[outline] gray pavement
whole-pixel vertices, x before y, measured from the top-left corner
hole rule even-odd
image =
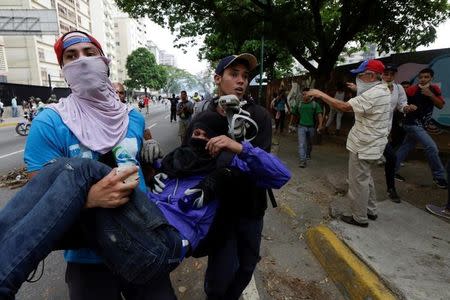
[[[362,228],[335,221],[330,222],[331,227],[360,258],[376,271],[392,290],[406,299],[450,299],[450,225],[442,220],[405,202],[397,204],[387,200],[379,203],[379,218],[374,222],[370,222],[369,228]]]

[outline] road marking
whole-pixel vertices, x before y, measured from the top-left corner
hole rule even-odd
[[[243,299],[246,300],[258,300],[260,299],[258,291],[256,287],[255,278],[254,280],[254,275],[252,275],[252,278],[248,285],[244,291],[242,295]]]
[[[169,115],[167,115],[163,118],[166,119],[167,119],[171,116]]]
[[[157,125],[157,123],[155,123],[151,125],[148,127],[150,129]]]
[[[23,149],[18,151],[17,151],[7,154],[0,156],[0,159],[5,158],[9,156],[17,154],[22,152],[24,151]]]

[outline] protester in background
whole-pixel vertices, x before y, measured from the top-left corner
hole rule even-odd
[[[407,99],[406,94],[402,86],[394,82],[395,76],[397,72],[397,67],[393,65],[386,65],[382,78],[383,82],[386,83],[391,93],[391,103],[390,118],[391,138],[387,144],[383,154],[385,158],[385,176],[388,196],[393,202],[400,203],[400,197],[399,197],[395,187],[395,169],[397,157],[393,145],[402,143],[395,140],[402,137],[398,133],[398,124],[394,124],[394,121],[398,122],[394,117],[396,112],[403,114],[412,112],[417,108],[413,105],[407,105]]]
[[[47,102],[48,104],[57,103],[58,103],[58,100],[55,94],[53,92],[48,99]]]
[[[289,115],[291,111],[288,101],[287,102],[287,97],[284,89],[280,89],[276,98],[272,100],[271,106],[275,111],[275,135],[277,132],[282,135],[284,128],[285,124],[286,112],[286,110]]]
[[[18,97],[14,96],[11,101],[12,115],[13,118],[18,117],[18,109],[17,98]]]
[[[150,114],[149,113],[150,98],[146,95],[143,98],[143,103],[146,110],[146,115]]]
[[[178,134],[180,137],[181,142],[183,142],[183,140],[186,134],[186,131],[190,123],[193,112],[194,104],[188,100],[187,92],[185,91],[181,91],[180,96],[181,100],[177,105],[177,114],[179,118],[179,130]]]
[[[345,102],[335,99],[320,91],[315,89],[308,91],[306,95],[320,98],[332,107],[345,112],[353,111],[355,115],[355,123],[348,135],[347,142],[347,149],[349,153],[348,179],[349,185],[348,196],[350,201],[351,215],[346,212],[340,219],[349,224],[364,227],[368,227],[368,218],[374,220],[378,217],[376,207],[376,197],[373,178],[371,172],[371,165],[381,158],[383,152],[386,147],[390,124],[389,118],[390,110],[390,92],[386,85],[381,83],[381,77],[384,71],[384,64],[378,60],[366,60],[356,69],[350,71],[357,76],[356,81],[357,96]]]
[[[195,92],[193,97],[192,98],[195,103],[200,102],[202,100],[198,93],[199,92]]]
[[[343,114],[343,112],[330,107],[330,111],[328,117],[328,119],[325,126],[325,132],[328,132],[328,127],[333,123],[335,116],[336,118],[336,128],[335,135],[339,135],[341,127],[341,121]],[[343,82],[338,82],[336,85],[336,91],[334,97],[336,99],[342,101],[344,101],[345,97],[345,86]]]
[[[34,176],[51,160],[63,157],[82,157],[107,162],[112,166],[139,166],[140,151],[143,143],[142,137],[145,123],[143,116],[119,101],[108,77],[110,60],[104,56],[101,46],[95,38],[83,32],[73,31],[63,35],[54,45],[55,52],[65,78],[72,92],[67,98],[62,98],[59,103],[50,105],[34,119],[25,147],[24,158],[30,178]],[[130,284],[118,276],[105,265],[103,259],[90,249],[75,249],[66,251],[64,257],[67,262],[67,266],[65,278],[69,288],[69,295],[72,300],[108,299],[117,300],[122,299],[121,293],[126,299],[142,299],[147,296],[153,299],[175,299],[168,275],[152,286]],[[141,170],[138,170],[140,180],[124,186],[122,178],[113,171],[90,188],[86,202],[87,208],[111,208],[118,207],[128,202],[129,196],[136,186],[145,193],[146,188]]]
[[[4,104],[1,100],[0,98],[0,122],[1,122],[5,121],[3,119],[4,108]]]
[[[399,84],[401,84],[405,91],[411,86],[411,82],[409,81],[403,81]]]
[[[314,136],[316,131],[320,133],[323,127],[323,122],[322,109],[320,105],[315,101],[313,97],[305,95],[308,90],[309,92],[309,88],[303,88],[303,95],[302,99],[295,109],[292,113],[298,117],[298,137],[299,159],[300,160],[299,165],[300,168],[305,168],[307,164],[307,160],[311,160],[312,144],[312,140]]]
[[[445,103],[444,99],[438,86],[432,83],[434,72],[432,69],[426,68],[419,72],[418,78],[419,80],[418,84],[410,86],[406,91],[408,98],[408,103],[416,106],[417,110],[405,116],[404,126],[403,127],[406,133],[405,139],[397,152],[397,156],[396,173],[400,169],[400,165],[406,158],[409,152],[414,149],[417,143],[423,144],[425,154],[432,172],[433,181],[439,188],[446,189],[448,184],[445,175],[445,170],[440,158],[438,147],[427,131],[427,127],[430,123],[434,107],[441,109],[444,107]],[[394,177],[400,181],[405,181],[404,177],[397,173]]]
[[[112,82],[113,87],[115,90],[115,92],[121,102],[125,104],[127,103],[126,96],[125,88],[124,87],[122,83],[118,82],[114,82],[113,84]]]
[[[172,98],[168,99],[170,100],[170,113],[171,111],[170,118],[170,122],[174,121],[175,122],[177,121],[177,117],[176,119],[177,113],[177,107],[178,101],[179,99],[174,95],[176,94],[172,94]]]

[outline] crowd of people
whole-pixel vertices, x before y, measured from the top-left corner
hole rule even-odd
[[[208,263],[204,279],[204,290],[208,299],[238,299],[250,281],[259,259],[264,216],[270,198],[274,201],[271,189],[279,189],[290,180],[291,172],[275,155],[270,153],[272,142],[272,116],[268,110],[245,95],[249,82],[249,74],[257,65],[257,59],[251,54],[230,55],[220,60],[215,69],[214,81],[217,88],[217,97],[206,100],[196,93],[189,99],[186,90],[170,98],[170,122],[178,121],[181,145],[162,157],[159,143],[153,139],[142,114],[127,103],[124,85],[109,81],[109,66],[112,62],[104,55],[101,44],[91,35],[77,30],[62,35],[54,45],[56,57],[72,93],[66,97],[45,106],[33,122],[25,148],[24,159],[31,181],[7,203],[0,213],[0,299],[12,299],[31,271],[53,250],[63,249],[67,265],[65,277],[71,299],[176,299],[169,275],[185,257],[208,256]],[[343,222],[367,228],[369,220],[377,220],[376,198],[371,166],[384,155],[387,187],[390,198],[400,202],[394,181],[404,179],[398,172],[402,161],[417,142],[422,143],[437,187],[448,188],[436,145],[427,132],[433,107],[443,108],[444,103],[439,88],[432,84],[433,70],[424,68],[419,75],[419,83],[405,89],[394,82],[396,68],[375,60],[367,60],[351,72],[356,76],[356,83],[338,84],[333,97],[317,89],[304,88],[300,102],[292,108],[282,88],[273,98],[270,107],[274,112],[275,133],[282,134],[288,114],[296,115],[300,167],[305,168],[312,155],[312,137],[328,129],[336,117],[336,128],[341,135],[342,112],[354,112],[355,122],[347,137],[349,197],[350,206],[341,217]],[[405,115],[402,128],[406,134],[388,140],[396,110]],[[145,95],[139,108],[148,114],[151,98]],[[332,109],[325,124],[323,101]],[[345,102],[349,90],[357,94]]]
[[[176,299],[168,274],[187,256],[209,256],[204,288],[209,299],[238,299],[250,280],[259,258],[259,251],[268,189],[281,187],[291,178],[290,172],[278,158],[270,153],[271,139],[271,118],[267,110],[251,101],[242,102],[249,79],[249,72],[257,66],[256,58],[249,54],[227,56],[219,62],[214,79],[220,96],[211,100],[193,117],[193,104],[182,91],[176,105],[176,115],[180,122],[181,146],[174,149],[161,160],[159,145],[145,128],[144,116],[125,103],[123,85],[111,83],[108,77],[110,60],[104,56],[100,43],[88,33],[75,31],[65,34],[55,42],[54,50],[65,78],[73,93],[48,106],[34,119],[25,148],[24,158],[31,181],[0,210],[0,299],[12,299],[33,268],[54,249],[65,249],[64,257],[67,263],[66,276],[70,299]],[[245,134],[229,136],[228,110],[217,100],[226,95],[232,95],[238,101],[231,104],[256,125],[250,141]],[[202,99],[194,95],[194,101]]]
[[[407,82],[395,83],[395,77],[398,70],[395,65],[384,65],[380,60],[365,60],[358,68],[351,71],[356,77],[356,84],[338,82],[333,97],[319,90],[304,88],[301,99],[293,108],[289,107],[284,90],[280,89],[280,95],[275,95],[270,108],[274,109],[275,132],[282,133],[284,126],[278,123],[284,121],[285,111],[295,116],[294,121],[297,125],[299,157],[299,166],[304,169],[311,158],[312,140],[315,134],[323,132],[328,133],[328,129],[336,117],[336,135],[341,134],[341,120],[343,112],[353,112],[355,122],[348,134],[346,146],[349,152],[348,173],[349,189],[347,195],[351,204],[342,217],[344,222],[363,227],[368,227],[368,219],[377,220],[376,196],[370,167],[380,160],[384,158],[385,177],[388,197],[395,202],[401,202],[395,186],[395,181],[406,181],[405,177],[399,174],[400,169],[409,152],[415,148],[416,144],[421,144],[431,170],[433,182],[438,188],[447,189],[448,185],[444,167],[439,156],[439,149],[429,133],[435,128],[431,117],[434,108],[442,109],[445,103],[439,87],[432,83],[434,72],[428,67],[419,72],[417,85]],[[450,218],[448,208],[442,207],[439,215]],[[329,109],[327,123],[323,126],[324,117],[323,112],[328,105]],[[428,205],[427,209],[431,211],[432,205]]]

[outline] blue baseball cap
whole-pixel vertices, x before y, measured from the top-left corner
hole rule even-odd
[[[219,75],[223,74],[224,70],[228,67],[235,61],[238,59],[241,60],[246,61],[248,64],[249,71],[253,70],[257,65],[257,60],[255,56],[251,54],[247,53],[242,53],[244,54],[235,55],[231,55],[221,59],[217,66],[215,70],[215,74]]]

